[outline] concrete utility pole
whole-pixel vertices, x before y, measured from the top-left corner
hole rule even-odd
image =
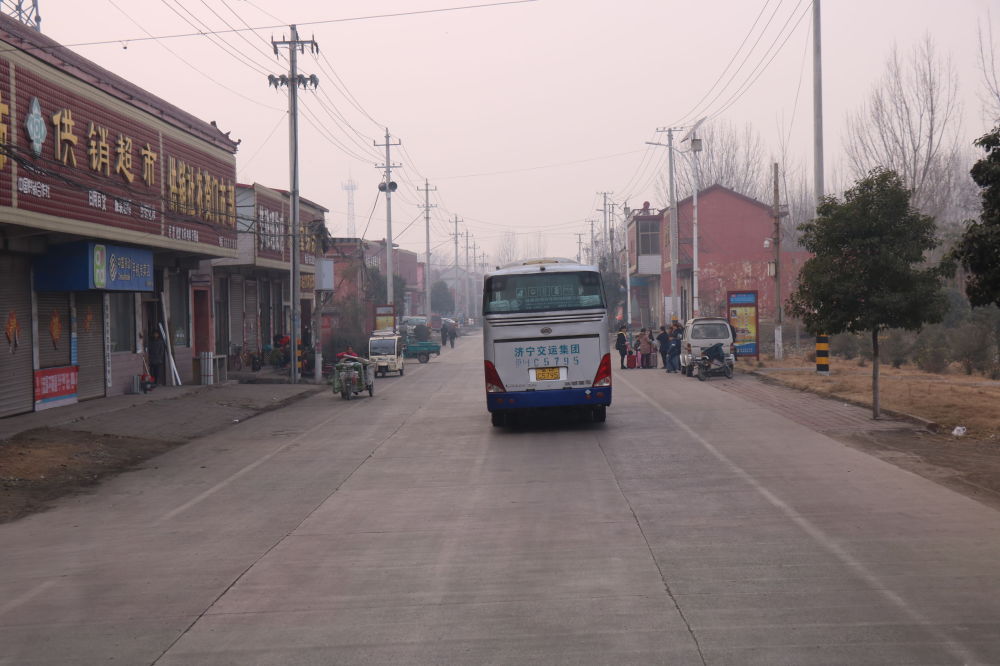
[[[465,232],[465,269],[464,290],[463,288],[465,302],[463,309],[463,316],[467,319],[471,301],[471,295],[469,251],[469,233],[467,229]],[[461,320],[458,325],[462,325]]]
[[[578,237],[578,251],[576,259],[579,264],[582,257],[582,245],[584,233],[575,233]]]
[[[697,130],[708,117],[701,117],[691,128],[680,143],[691,142],[687,152],[693,153],[693,161],[695,181],[693,196],[692,232],[693,239],[692,294],[692,315],[696,316],[700,314],[699,279],[700,274],[699,265],[699,234],[698,201],[700,186],[700,169],[699,154],[702,149],[702,141],[696,137]]]
[[[454,237],[454,291],[456,300],[460,297],[459,280],[458,245],[459,234],[458,229],[459,218],[456,213],[454,221],[455,226]],[[455,309],[459,305],[455,302]]]
[[[781,360],[783,356],[783,333],[782,328],[783,320],[782,305],[780,259],[781,237],[781,218],[783,214],[780,208],[779,177],[779,163],[773,163],[774,226],[774,245],[775,257],[774,261],[775,283],[775,318],[774,339],[775,349],[774,354],[776,360]]]
[[[595,221],[590,219],[590,263],[595,264],[596,252],[594,229]]]
[[[603,229],[601,239],[601,246],[609,240],[608,216],[608,196],[613,193],[609,192],[600,192],[603,198],[602,210],[603,216]]]
[[[817,203],[824,197],[824,170],[823,137],[822,88],[821,43],[821,23],[820,0],[813,0],[813,91],[814,113],[814,186]]]
[[[294,384],[299,382],[299,353],[298,349],[301,313],[300,281],[299,198],[297,95],[298,87],[318,86],[318,79],[314,74],[307,78],[299,74],[297,68],[297,54],[304,51],[305,46],[309,45],[312,52],[318,52],[318,46],[314,40],[299,40],[296,25],[290,25],[290,40],[271,41],[276,56],[280,47],[289,47],[289,74],[276,77],[270,74],[268,78],[269,84],[277,88],[284,85],[288,88],[289,96],[290,189],[291,229],[291,274],[290,283],[291,315],[290,346],[293,359],[291,366],[290,381]]]
[[[425,232],[426,254],[425,274],[424,278],[425,288],[425,310],[424,314],[429,317],[431,313],[430,298],[431,264],[430,235],[430,219],[429,214],[431,208],[437,206],[429,204],[429,192],[438,190],[436,187],[430,188],[427,179],[425,179],[425,188],[416,188],[425,193]]]
[[[392,167],[401,168],[400,164],[392,164],[390,158],[390,148],[394,145],[401,145],[401,141],[391,143],[389,129],[385,129],[385,144],[378,144],[374,142],[375,147],[385,147],[385,164],[377,167],[385,169],[384,182],[378,188],[386,194],[386,221],[387,225],[386,238],[386,270],[387,292],[387,305],[394,305],[393,254],[393,243],[391,217],[391,194],[397,187],[396,183],[391,181],[391,171]],[[400,315],[393,310],[396,316]]]
[[[670,240],[671,286],[671,310],[669,319],[671,322],[679,318],[678,299],[678,273],[677,264],[679,259],[678,248],[678,228],[674,174],[673,129],[667,129],[668,139],[669,198],[670,214]]]
[[[628,220],[631,213],[627,204],[624,205],[625,227],[624,240],[624,270],[623,270],[626,288],[625,324],[627,328],[631,329],[631,305],[629,263],[629,243]]]

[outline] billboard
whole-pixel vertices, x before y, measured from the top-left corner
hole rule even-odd
[[[746,357],[751,356],[759,359],[759,326],[758,291],[728,291],[727,296],[727,305],[728,319],[736,334],[735,345],[737,357]]]

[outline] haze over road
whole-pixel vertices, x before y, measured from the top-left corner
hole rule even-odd
[[[1000,513],[966,497],[832,440],[805,425],[793,410],[773,409],[720,386],[724,379],[701,382],[656,370],[615,371],[614,400],[605,425],[543,419],[519,429],[492,428],[484,406],[481,339],[470,335],[427,365],[408,364],[405,377],[377,379],[375,395],[347,402],[327,392],[194,441],[53,509],[0,527],[0,665],[116,662],[130,664],[365,663],[1000,664]],[[727,388],[746,382],[748,394],[756,380],[738,376]]]

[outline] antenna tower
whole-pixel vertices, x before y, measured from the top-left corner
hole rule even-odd
[[[38,0],[5,0],[0,5],[0,12],[9,16],[24,24],[29,26],[40,32],[40,27],[41,19],[38,8]]]
[[[347,202],[348,222],[347,237],[354,238],[356,234],[355,201],[355,197],[354,192],[358,189],[356,184],[350,176],[348,181],[342,184],[342,189],[347,192]]]

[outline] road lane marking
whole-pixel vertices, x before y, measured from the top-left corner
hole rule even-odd
[[[626,378],[615,378],[621,382],[685,432],[708,452],[754,489],[769,503],[780,511],[818,543],[829,551],[845,566],[851,570],[893,606],[904,613],[913,621],[944,644],[947,650],[964,664],[975,664],[982,663],[981,659],[942,631],[920,612],[907,603],[901,596],[893,591],[861,562],[810,521],[766,488],[753,476],[730,459],[712,444],[683,422],[678,417],[648,396]]]
[[[332,421],[343,414],[335,412],[319,423],[303,432],[271,452],[266,454],[184,503],[160,517],[154,524],[158,525],[175,517],[214,494],[282,452],[320,429],[325,427]],[[379,396],[391,391],[401,382],[395,382],[387,388],[378,392]],[[323,394],[319,393],[314,398]]]
[[[38,585],[0,607],[0,616],[5,614],[28,602],[32,599],[41,594],[50,587],[55,584],[55,580],[48,580]]]

